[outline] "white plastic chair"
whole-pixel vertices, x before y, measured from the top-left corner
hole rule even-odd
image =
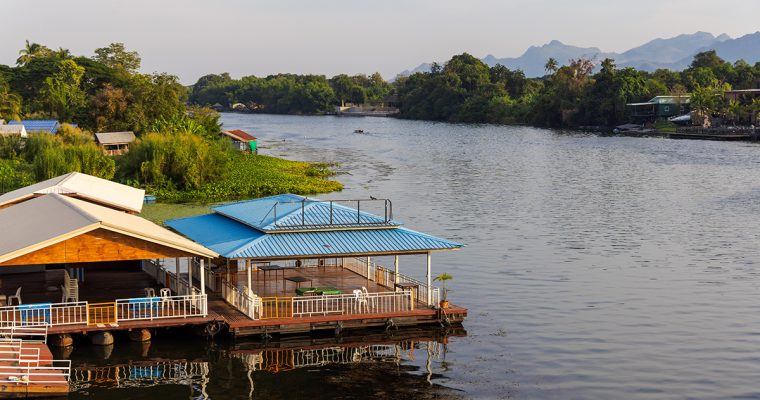
[[[364,311],[368,311],[367,298],[362,291],[363,290],[355,289],[357,290],[353,290],[353,295],[354,293],[356,303],[357,311],[361,311],[363,306]]]
[[[10,306],[12,305],[12,299],[16,299],[18,303],[18,305],[22,305],[21,294],[22,287],[20,285],[17,290],[15,294],[16,295],[12,295],[7,298],[7,305]]]
[[[369,293],[366,287],[362,287],[362,291],[368,306],[372,309],[374,309],[375,305],[374,303],[374,299],[370,297]]]
[[[154,288],[144,288],[145,294],[146,296],[144,297],[156,297],[155,290]]]
[[[161,298],[161,307],[165,312],[167,308],[171,308],[172,311],[174,311],[174,303],[171,299],[171,294],[172,296],[171,289],[169,288],[161,288],[159,291],[159,295]],[[153,296],[148,296],[151,297]]]

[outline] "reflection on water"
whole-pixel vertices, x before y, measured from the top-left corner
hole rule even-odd
[[[120,342],[111,346],[78,346],[74,349],[57,349],[59,355],[71,355],[75,366],[71,371],[72,398],[106,396],[124,398],[176,398],[184,391],[184,397],[203,399],[246,398],[253,399],[334,398],[381,397],[404,397],[416,393],[418,398],[459,398],[459,393],[434,382],[441,377],[434,370],[446,363],[447,344],[450,337],[466,335],[463,329],[445,330],[433,329],[405,329],[386,332],[358,332],[338,337],[292,337],[270,342],[252,341],[212,343],[195,340],[164,337],[151,342],[139,343]],[[393,387],[386,386],[388,377],[393,377]],[[283,382],[292,382],[291,386],[282,387]]]
[[[451,302],[469,308],[466,338],[455,338],[448,347],[447,368],[437,367],[438,381],[473,398],[643,399],[654,398],[760,398],[757,378],[760,374],[760,251],[760,148],[759,144],[599,136],[524,127],[451,124],[378,118],[301,117],[227,114],[222,117],[226,127],[249,130],[259,138],[263,153],[302,159],[341,163],[345,193],[323,195],[319,198],[391,197],[395,216],[409,227],[467,244],[461,251],[433,255],[433,273],[450,272]],[[418,278],[425,274],[424,260],[402,259],[401,272]],[[352,134],[359,127],[368,134]],[[359,376],[373,374],[369,368]],[[284,385],[298,382],[279,380]]]

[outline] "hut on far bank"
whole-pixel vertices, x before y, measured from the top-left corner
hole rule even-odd
[[[250,152],[257,154],[257,138],[251,135],[244,131],[240,130],[226,130],[221,133],[226,136],[232,140],[234,146],[241,151]]]
[[[96,140],[98,144],[107,155],[120,155],[128,152],[130,144],[136,140],[136,137],[134,133],[130,131],[124,132],[103,132],[95,134]]]
[[[27,131],[23,125],[4,125],[0,124],[0,136],[18,136],[23,138],[27,138]]]

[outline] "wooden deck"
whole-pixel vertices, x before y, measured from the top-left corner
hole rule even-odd
[[[64,370],[40,370],[32,367],[31,370],[19,368],[17,362],[5,361],[0,361],[0,380],[6,383],[0,383],[0,398],[22,398],[39,397],[66,396],[69,391],[69,383],[63,374],[59,375],[55,375],[56,371],[61,372]],[[39,349],[39,367],[51,367],[53,364],[53,356],[50,350],[46,344],[38,343],[23,343],[23,349]],[[28,376],[28,382],[7,383],[10,377],[20,378],[25,376]],[[25,360],[31,359],[27,356],[22,356],[22,365]],[[50,374],[45,376],[34,375],[38,373]]]
[[[455,306],[448,309],[445,316],[437,310],[417,301],[413,311],[340,315],[330,314],[305,317],[252,320],[223,300],[220,295],[207,289],[208,301],[208,315],[204,317],[168,318],[148,320],[122,321],[116,324],[83,325],[57,325],[49,328],[49,334],[75,333],[203,325],[213,321],[227,326],[232,335],[237,336],[277,333],[299,333],[321,330],[335,329],[339,330],[371,327],[440,324],[443,318],[454,324],[461,323],[467,315],[467,309]],[[348,269],[334,266],[291,269],[278,272],[276,278],[274,273],[252,273],[252,288],[260,297],[274,297],[287,298],[296,296],[295,290],[298,285],[283,278],[299,276],[309,279],[301,287],[333,287],[345,294],[350,294],[355,290],[364,287],[371,293],[391,292],[391,290]],[[145,297],[144,288],[150,287],[158,290],[161,286],[156,283],[153,277],[134,266],[118,266],[106,269],[90,268],[85,271],[84,281],[79,284],[80,300],[92,303],[111,302],[117,299]],[[18,287],[22,287],[21,297],[24,303],[56,303],[61,301],[61,287],[64,277],[63,269],[42,272],[2,275],[0,292],[8,296],[13,295]],[[246,272],[238,272],[237,283],[244,286],[247,282]],[[195,286],[201,285],[195,276]]]

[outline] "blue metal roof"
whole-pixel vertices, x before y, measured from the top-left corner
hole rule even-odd
[[[387,221],[385,218],[328,201],[322,201],[292,194],[285,194],[212,207],[213,211],[265,232],[280,231],[291,231],[309,229],[361,228],[392,227],[402,225],[397,221]]]
[[[11,125],[23,125],[28,133],[40,131],[55,134],[59,126],[59,121],[55,120],[23,120],[21,121],[9,121],[8,124]]]
[[[266,233],[219,214],[208,214],[199,216],[165,221],[166,225],[195,241],[211,249],[227,258],[271,258],[351,255],[425,252],[437,250],[448,250],[462,248],[461,244],[400,227],[376,229],[292,232],[282,233]]]

